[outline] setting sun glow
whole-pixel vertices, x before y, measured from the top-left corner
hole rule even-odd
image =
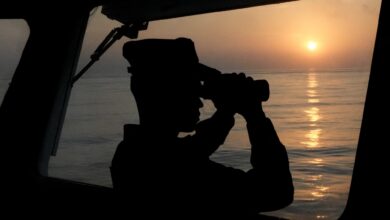
[[[306,44],[308,50],[311,51],[315,51],[317,48],[317,42],[313,41],[311,41],[307,42],[307,46]]]

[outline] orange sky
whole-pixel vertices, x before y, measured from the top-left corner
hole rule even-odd
[[[142,31],[139,38],[165,38],[188,37],[194,40],[200,60],[206,64],[224,70],[265,69],[300,69],[315,68],[319,69],[342,68],[368,68],[371,62],[373,48],[381,0],[301,0],[296,2],[223,12],[150,22],[147,32]],[[119,24],[115,21],[111,21],[97,12],[91,17],[89,33],[93,33],[96,37],[91,37],[92,41],[85,44],[94,48],[107,32]],[[306,47],[308,41],[313,41],[317,43],[317,49],[311,53]],[[121,43],[112,50],[117,50],[110,59],[117,59],[117,56],[121,56]]]
[[[370,66],[375,36],[380,5],[381,0],[299,0],[301,1],[223,12],[150,22],[148,30],[140,32],[140,38],[167,38],[188,37],[194,40],[200,60],[204,63],[222,70],[230,71],[234,70],[261,69],[267,70],[272,69],[302,69],[315,68],[320,69],[343,68],[366,68]],[[118,22],[108,19],[97,10],[90,18],[83,49],[80,65],[84,65],[89,56],[109,31],[120,25]],[[128,65],[122,56],[121,47],[127,39],[123,39],[107,52],[93,68],[99,72],[112,71],[113,67],[121,68]],[[8,45],[7,36],[0,36],[3,46],[0,54],[14,49],[7,49]],[[310,52],[306,45],[309,40],[317,43],[317,50]],[[13,35],[8,37],[12,39],[17,39]],[[2,22],[2,26],[6,25],[6,22]]]
[[[173,37],[184,36],[192,38],[195,42],[202,61],[206,63],[213,63],[221,68],[307,68],[361,67],[369,65],[376,31],[380,0],[301,0],[300,2],[258,7],[249,9],[184,18],[176,21],[172,20],[151,23],[149,31],[141,35],[146,37],[153,36]],[[311,40],[318,42],[318,48],[313,54],[306,49],[306,43]]]

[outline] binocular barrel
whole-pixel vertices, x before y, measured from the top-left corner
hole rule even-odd
[[[201,96],[206,99],[212,99],[220,96],[229,95],[231,94],[231,90],[238,89],[243,89],[247,90],[248,94],[252,95],[258,99],[259,101],[264,102],[268,100],[270,95],[270,91],[268,82],[265,80],[255,80],[245,85],[245,87],[240,86],[236,87],[233,84],[232,81],[229,82],[229,85],[224,84],[223,80],[219,81],[214,79],[212,83],[204,82]]]
[[[218,85],[220,81],[221,77],[223,77],[227,75],[229,76],[231,74],[225,73],[225,74],[216,69],[207,66],[203,64],[199,63],[197,66],[197,71],[200,75],[204,82],[211,81],[215,82],[213,83],[215,84],[211,87],[219,87]],[[255,80],[253,81],[253,85],[248,85],[252,88],[248,88],[251,90],[258,96],[259,100],[263,102],[268,100],[270,95],[269,82],[268,84],[267,80],[262,79],[260,80]],[[206,88],[206,91],[204,95],[204,98],[211,98],[210,95],[215,92],[215,89],[219,90],[219,88]]]

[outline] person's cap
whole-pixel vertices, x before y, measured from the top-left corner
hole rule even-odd
[[[194,43],[191,39],[185,38],[178,38],[176,39],[147,39],[134,41],[130,41],[124,44],[123,49],[123,56],[127,59],[130,64],[129,71],[132,75],[142,74],[146,77],[153,75],[154,76],[165,75],[161,77],[169,77],[167,74],[174,76],[178,74],[182,77],[186,77],[187,74],[197,74],[197,78],[203,79],[208,76],[221,73],[219,71],[200,63],[196,51]]]
[[[130,41],[124,44],[123,49],[123,55],[129,62],[131,66],[130,70],[152,70],[171,69],[187,67],[193,66],[198,64],[198,58],[196,53],[194,44],[192,40],[185,38],[179,38],[175,39],[149,39],[134,41]]]

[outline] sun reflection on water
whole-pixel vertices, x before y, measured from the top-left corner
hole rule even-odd
[[[322,179],[323,175],[311,175],[311,177],[310,175],[308,179],[312,181],[317,181]]]
[[[319,128],[318,129],[317,124],[321,118],[320,113],[320,107],[316,106],[313,105],[320,102],[320,99],[318,97],[317,86],[318,88],[319,84],[317,80],[317,74],[314,72],[310,72],[309,74],[308,72],[307,87],[307,103],[314,104],[304,111],[308,117],[309,125],[311,128],[305,135],[305,141],[301,142],[303,144],[308,148],[316,148],[320,146],[320,136],[322,131],[323,130]]]
[[[319,198],[323,198],[325,195],[326,191],[328,191],[329,187],[323,186],[316,186],[315,189],[316,190],[311,193],[314,197]]]
[[[319,83],[317,79],[317,73],[313,72],[308,73],[307,84],[307,103],[310,105],[303,111],[306,115],[307,120],[309,129],[304,135],[304,141],[301,142],[306,149],[317,149],[321,147],[321,137],[323,130],[319,126],[321,119],[321,110],[319,105],[320,101],[318,90]],[[317,171],[316,173],[312,173],[305,178],[309,183],[311,187],[310,188],[308,194],[313,201],[318,200],[324,199],[325,198],[330,187],[323,185],[323,175]],[[314,158],[305,162],[311,167],[322,167],[326,164],[324,158]],[[321,215],[317,215],[317,219],[322,219],[327,218],[327,216]]]
[[[306,145],[307,148],[315,148],[319,146],[319,141],[322,129],[311,129],[313,130],[309,130],[308,133],[305,134],[306,141],[300,142],[305,145]]]
[[[305,112],[307,115],[309,119],[309,121],[314,123],[315,122],[319,121],[320,117],[319,112],[320,109],[316,107],[312,107],[309,109],[305,110]]]
[[[311,98],[317,97],[317,91],[316,90],[308,89],[307,92],[307,96]]]
[[[322,165],[323,161],[323,159],[319,158],[315,158],[313,159],[308,162],[308,163],[316,165]],[[322,177],[322,175],[318,175],[318,177]]]
[[[318,86],[318,82],[316,78],[316,73],[311,72],[310,74],[309,72],[308,79],[308,88],[317,88]]]

